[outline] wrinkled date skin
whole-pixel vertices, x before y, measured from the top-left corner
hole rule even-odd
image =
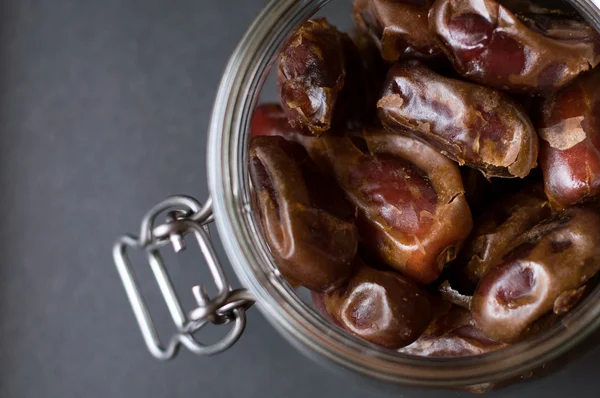
[[[497,350],[506,347],[506,344],[493,341],[485,336],[473,326],[471,313],[467,310],[459,307],[452,307],[447,313],[434,321],[428,328],[420,338],[410,345],[399,350],[400,353],[426,357],[461,357],[478,355]]]
[[[546,193],[554,208],[561,209],[588,197],[600,194],[600,69],[597,68],[579,78],[571,85],[545,101],[538,124],[538,132],[540,136],[540,162],[544,176]]]
[[[427,18],[431,0],[354,0],[354,20],[358,27],[369,34],[373,41],[379,45],[381,56],[384,60],[393,62],[402,59],[440,60],[445,57],[434,36],[430,33]]]
[[[475,227],[467,244],[457,260],[455,271],[461,281],[461,287],[471,293],[481,278],[487,271],[500,262],[504,256],[511,248],[517,238],[551,215],[551,210],[541,184],[537,184],[522,191],[499,200],[482,213],[475,223]]]
[[[338,120],[360,116],[364,110],[365,97],[362,64],[357,49],[348,35],[339,31],[324,19],[308,20],[295,32],[280,55],[278,74],[280,101],[288,117],[291,126],[295,128],[305,128],[318,136],[331,129]]]
[[[392,349],[397,349],[405,346],[413,342],[425,331],[432,319],[432,309],[427,293],[420,288],[416,283],[395,273],[376,270],[362,265],[354,276],[344,285],[338,289],[324,295],[323,299],[327,310],[342,327],[355,335],[375,344]]]
[[[420,283],[427,284],[436,280],[440,274],[444,264],[453,259],[472,228],[472,218],[465,198],[459,171],[455,164],[432,148],[413,138],[389,133],[383,130],[364,130],[364,137],[369,148],[359,149],[349,137],[322,137],[330,165],[331,171],[349,199],[358,209],[357,225],[362,244],[383,263],[399,271],[406,276]]]
[[[471,83],[444,77],[435,73],[418,61],[404,61],[391,68],[387,77],[382,97],[378,103],[378,113],[380,121],[387,129],[403,134],[409,129],[419,138],[428,143],[461,165],[465,164],[478,169],[488,177],[525,177],[537,163],[538,141],[536,132],[528,116],[516,102],[498,91]]]
[[[517,9],[517,15],[494,0],[438,0],[433,6],[429,15],[430,31],[439,39],[457,71],[465,77],[483,84],[515,93],[548,94],[566,85],[581,73],[600,63],[600,35],[580,18],[568,13],[531,7]]]
[[[358,233],[353,221],[354,208],[346,202],[341,193],[334,190],[335,185],[327,181],[318,173],[315,165],[301,145],[276,136],[269,137],[259,136],[252,139],[250,145],[250,172],[259,212],[259,217],[266,240],[282,274],[292,282],[314,291],[322,292],[330,290],[342,284],[355,270],[354,263],[358,242]]]
[[[476,326],[488,337],[494,340],[505,342],[512,342],[518,340],[536,320],[548,313],[562,314],[576,304],[583,293],[584,285],[600,268],[600,213],[595,204],[594,207],[572,207],[539,224],[519,238],[515,247],[504,258],[502,263],[483,276],[474,294],[471,307]]]

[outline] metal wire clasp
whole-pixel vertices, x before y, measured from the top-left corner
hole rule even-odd
[[[212,210],[212,202],[210,197],[203,206],[193,198],[185,196],[173,196],[158,204],[144,216],[139,237],[125,235],[118,239],[113,248],[114,261],[148,349],[154,357],[164,360],[173,358],[182,344],[194,353],[201,355],[211,355],[219,353],[231,347],[241,335],[246,323],[245,312],[254,302],[252,295],[245,289],[232,290],[215,253],[208,230],[208,224],[213,221]],[[159,251],[160,248],[170,244],[176,252],[186,249],[185,235],[193,234],[207,263],[218,291],[215,297],[209,298],[203,285],[193,286],[192,291],[198,306],[186,315],[170,279]],[[130,247],[146,252],[150,266],[164,298],[177,330],[166,346],[161,343],[133,272],[127,252]],[[209,322],[219,325],[233,323],[233,328],[219,341],[212,344],[204,344],[195,338],[194,334]],[[155,220],[162,213],[168,211],[166,223],[155,226]]]

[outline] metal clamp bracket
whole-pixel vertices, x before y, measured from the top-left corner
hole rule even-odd
[[[152,355],[158,359],[165,360],[174,358],[181,344],[197,355],[211,355],[219,353],[231,347],[241,335],[246,324],[245,311],[255,303],[252,295],[245,289],[232,290],[216,255],[208,230],[208,224],[213,221],[212,210],[212,202],[210,197],[203,206],[193,198],[185,196],[173,196],[158,204],[147,213],[142,220],[139,238],[131,235],[125,235],[118,239],[113,248],[113,258],[146,344]],[[209,298],[203,285],[193,286],[192,291],[198,307],[186,314],[170,279],[159,249],[170,244],[176,253],[186,249],[185,235],[192,234],[200,248],[210,270],[218,292],[214,298]],[[131,248],[145,251],[150,266],[177,330],[166,346],[161,343],[135,277],[127,252]],[[197,340],[193,335],[209,322],[217,325],[234,324],[229,332],[217,343],[205,344]],[[156,218],[163,212],[168,212],[165,224],[155,226]]]

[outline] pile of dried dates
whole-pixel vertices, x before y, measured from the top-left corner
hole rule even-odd
[[[252,120],[249,159],[254,204],[262,232],[281,273],[294,286],[304,286],[313,292],[314,306],[333,323],[372,343],[412,355],[446,357],[477,355],[506,347],[552,326],[582,298],[600,267],[600,197],[600,67],[600,35],[567,5],[559,1],[473,0],[354,0],[354,19],[358,27],[347,35],[323,19],[310,20],[297,29],[282,50],[277,66],[280,104],[259,104]]]

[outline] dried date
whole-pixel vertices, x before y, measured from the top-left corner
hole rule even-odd
[[[429,15],[430,30],[441,42],[447,54],[460,74],[479,83],[516,93],[547,94],[566,85],[581,73],[600,63],[600,35],[579,17],[562,12],[551,12],[547,9],[521,6],[516,9],[517,15],[500,2],[492,0],[439,0],[433,6]]]
[[[484,274],[500,262],[504,256],[514,243],[516,239],[543,220],[550,216],[551,210],[540,183],[519,192],[500,199],[490,206],[476,221],[475,227],[467,244],[457,260],[454,270],[463,290],[472,291]]]
[[[343,286],[324,295],[323,300],[328,313],[332,315],[339,325],[355,335],[375,344],[392,349],[397,349],[405,346],[415,341],[427,328],[432,318],[432,309],[427,293],[409,279],[392,272],[379,271],[361,264],[357,273]]]
[[[520,105],[501,92],[482,86],[438,75],[418,61],[404,61],[391,68],[387,77],[382,96],[378,103],[378,116],[383,125],[390,130],[403,134],[411,133],[438,149],[442,153],[461,164],[465,164],[478,169],[488,177],[526,177],[537,163],[538,149],[537,135],[531,121]]]
[[[358,235],[353,218],[354,209],[344,198],[341,192],[336,192],[335,185],[330,183],[320,174],[304,148],[300,145],[277,136],[260,136],[252,139],[250,146],[250,173],[255,194],[255,199],[259,212],[258,216],[268,245],[282,274],[292,282],[320,292],[331,290],[344,282],[354,271],[354,258],[356,254],[358,242]]]
[[[540,137],[540,162],[544,176],[546,194],[555,209],[561,209],[589,197],[600,194],[600,69],[595,69],[579,78],[572,84],[552,97],[545,99],[537,126]]]
[[[431,1],[427,0],[354,0],[354,19],[357,25],[365,32],[369,34],[372,39],[380,48],[381,56],[385,61],[396,61],[402,59],[441,60],[445,57],[435,38],[429,31],[428,21],[427,17]]]
[[[472,228],[472,218],[465,199],[460,173],[455,164],[432,148],[416,139],[389,133],[382,130],[364,130],[365,145],[355,145],[358,139],[346,137],[322,137],[331,171],[349,199],[358,209],[357,225],[359,229],[360,242],[382,262],[420,283],[431,283],[439,276],[444,264],[453,259]]]
[[[335,125],[340,125],[361,118],[365,110],[365,90],[362,63],[358,51],[349,36],[339,31],[324,19],[308,20],[293,34],[280,56],[278,71],[278,78],[281,103],[293,128],[310,130],[314,135],[318,136],[329,130]]]
[[[494,340],[505,342],[511,342],[519,340],[537,320],[550,312],[563,313],[569,310],[581,296],[584,284],[600,270],[600,212],[595,204],[585,207],[576,207],[570,208],[539,224],[516,240],[515,245],[504,257],[501,263],[483,276],[474,294],[471,307],[476,326],[488,337]]]

